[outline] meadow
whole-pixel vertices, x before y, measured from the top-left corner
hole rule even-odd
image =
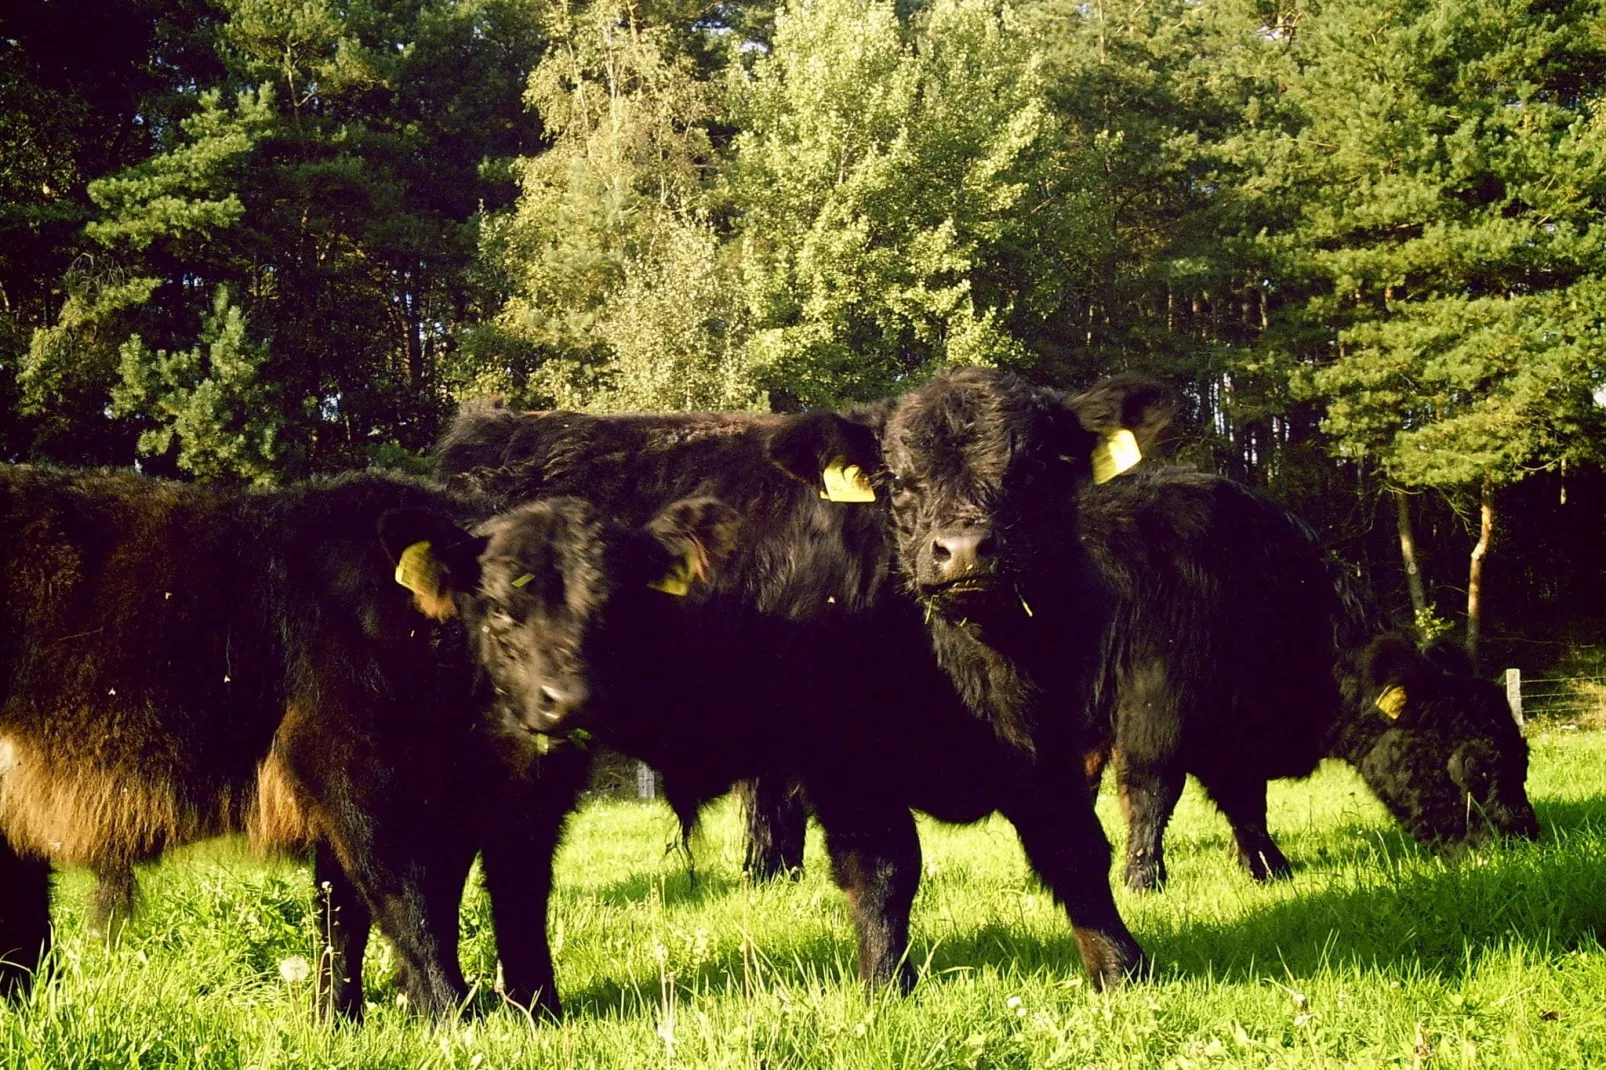
[[[1257,887],[1234,864],[1226,825],[1191,784],[1168,837],[1171,884],[1163,895],[1117,894],[1128,922],[1155,962],[1153,978],[1117,993],[1097,993],[1085,979],[1064,916],[1032,880],[1010,827],[999,819],[962,829],[921,822],[926,874],[915,908],[912,957],[923,978],[913,998],[866,994],[857,981],[851,924],[813,832],[803,879],[757,888],[741,880],[734,806],[713,810],[695,847],[695,878],[671,842],[674,822],[663,805],[597,797],[576,816],[559,860],[553,936],[567,1017],[561,1025],[537,1024],[496,997],[494,942],[485,898],[474,883],[463,912],[464,954],[478,1014],[444,1026],[418,1022],[399,1006],[388,949],[377,939],[369,952],[368,1023],[358,1029],[314,1021],[306,967],[316,948],[311,880],[302,864],[246,858],[233,843],[201,845],[142,871],[143,909],[114,950],[86,928],[90,875],[71,871],[58,877],[56,980],[13,1009],[0,1009],[0,1065],[7,1068],[148,1067],[846,1067],[1582,1066],[1606,1063],[1606,894],[1606,733],[1553,731],[1535,734],[1529,788],[1546,832],[1540,843],[1487,847],[1452,861],[1407,843],[1349,769],[1330,763],[1309,781],[1273,785],[1270,826],[1298,870],[1292,881]],[[1099,809],[1119,846],[1116,806],[1107,793]]]

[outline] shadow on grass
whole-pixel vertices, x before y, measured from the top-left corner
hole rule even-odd
[[[1380,828],[1370,823],[1356,822],[1347,827],[1338,825],[1321,829],[1319,835],[1286,834],[1278,838],[1297,875],[1378,864],[1379,860],[1407,860],[1426,861],[1439,856],[1451,864],[1463,858],[1478,858],[1503,849],[1496,845],[1487,845],[1466,851],[1455,850],[1441,851],[1419,844],[1395,824]],[[1541,845],[1578,834],[1606,834],[1606,795],[1582,800],[1537,800],[1533,804],[1541,825]],[[1230,833],[1212,831],[1194,839],[1194,853],[1220,852],[1222,859],[1235,858]],[[1116,867],[1112,872],[1114,880],[1119,881],[1124,840],[1114,840]],[[1175,850],[1168,842],[1168,852]]]
[[[1139,933],[1163,976],[1241,978],[1269,974],[1307,975],[1330,966],[1350,965],[1383,969],[1416,969],[1446,977],[1461,977],[1477,960],[1477,950],[1522,945],[1545,957],[1578,947],[1595,947],[1606,918],[1606,905],[1598,893],[1598,851],[1572,850],[1549,838],[1538,843],[1485,848],[1456,860],[1419,860],[1397,855],[1335,873],[1327,888],[1295,889],[1295,894],[1225,922],[1168,919]]]
[[[698,905],[723,898],[741,888],[741,880],[724,872],[682,871],[665,874],[641,874],[600,887],[591,893],[601,902],[611,905],[639,904],[647,902],[660,895],[665,906]]]
[[[1363,837],[1352,857],[1340,850],[1306,868],[1328,886],[1290,889],[1287,898],[1252,906],[1226,920],[1200,919],[1212,906],[1186,900],[1185,885],[1167,894],[1185,898],[1176,910],[1142,910],[1134,932],[1155,963],[1155,979],[1236,981],[1311,976],[1332,968],[1364,968],[1405,976],[1422,973],[1455,980],[1477,967],[1481,951],[1523,946],[1541,958],[1576,949],[1597,950],[1606,927],[1606,899],[1599,894],[1601,844],[1568,844],[1575,836],[1606,841],[1606,799],[1541,805],[1547,835],[1538,843],[1486,847],[1457,860],[1435,859],[1393,831]],[[942,975],[980,967],[1081,976],[1082,964],[1068,923],[1061,934],[1045,936],[995,922],[938,937],[918,934],[909,953],[929,983],[942,983]],[[840,931],[789,943],[784,950],[757,948],[765,978],[789,984],[823,978],[832,984],[856,975],[854,939],[846,925]],[[663,980],[655,973],[606,979],[565,999],[572,1012],[583,1015],[613,1012],[637,999],[656,1000]],[[674,976],[677,990],[740,992],[751,982],[751,963],[736,946]],[[612,887],[610,895],[649,897],[652,882],[645,878]],[[728,880],[681,894],[714,897],[737,886]],[[681,879],[665,882],[666,902]],[[1246,897],[1264,894],[1245,884]]]
[[[1542,840],[1550,835],[1586,831],[1606,831],[1606,796],[1599,796],[1588,799],[1576,800],[1536,800],[1533,805],[1542,827]]]

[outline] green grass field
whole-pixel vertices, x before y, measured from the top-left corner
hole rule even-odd
[[[851,925],[814,838],[804,881],[758,889],[740,881],[733,807],[714,812],[699,846],[695,885],[679,856],[665,853],[673,822],[661,805],[597,800],[577,817],[560,860],[553,936],[567,1017],[563,1026],[533,1026],[517,1009],[498,1006],[488,907],[476,887],[464,910],[464,959],[483,1014],[454,1025],[421,1024],[398,1007],[388,950],[377,941],[370,956],[368,1025],[329,1028],[312,1021],[309,982],[296,974],[316,946],[306,868],[239,858],[231,845],[205,845],[144,872],[145,907],[118,948],[109,952],[84,926],[90,878],[76,871],[59,878],[57,980],[0,1017],[0,1067],[605,1067],[1566,1066],[1606,1063],[1606,958],[1599,935],[1606,909],[1606,735],[1573,732],[1537,736],[1529,788],[1546,831],[1540,844],[1492,848],[1449,863],[1407,845],[1347,768],[1327,767],[1309,782],[1273,786],[1271,827],[1299,872],[1291,882],[1257,888],[1235,868],[1225,824],[1190,785],[1168,839],[1172,885],[1162,896],[1118,895],[1128,922],[1157,965],[1153,980],[1111,995],[1094,992],[1084,978],[1065,919],[1030,877],[1012,831],[1000,820],[958,830],[924,822],[925,880],[915,905],[913,955],[924,979],[912,999],[865,994],[856,980]],[[1114,833],[1113,801],[1100,808]]]

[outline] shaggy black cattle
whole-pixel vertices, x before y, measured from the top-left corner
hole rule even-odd
[[[1116,380],[1070,401],[997,373],[969,368],[938,378],[900,398],[848,414],[814,413],[794,417],[519,414],[487,405],[465,410],[440,447],[444,470],[507,503],[546,494],[582,494],[607,513],[634,522],[676,495],[713,494],[739,509],[744,530],[707,603],[644,631],[642,615],[567,621],[594,688],[586,705],[550,731],[576,723],[665,771],[667,792],[683,814],[751,775],[795,776],[824,827],[834,873],[856,915],[862,974],[871,981],[912,980],[902,956],[921,862],[911,806],[950,821],[973,821],[999,810],[1015,824],[1034,869],[1068,910],[1086,966],[1099,982],[1114,983],[1142,965],[1141,953],[1114,907],[1108,884],[1109,850],[1085,792],[1060,773],[1086,749],[1085,700],[1109,602],[1076,537],[1076,496],[1107,436],[1124,426],[1146,440],[1161,419],[1165,399],[1147,384]],[[529,685],[498,679],[511,694]]]
[[[429,1014],[448,1013],[467,995],[456,957],[460,891],[477,844],[485,842],[488,862],[545,836],[547,854],[586,769],[583,754],[530,762],[487,733],[473,657],[451,606],[409,596],[390,578],[397,562],[382,547],[381,523],[421,511],[467,521],[481,512],[476,503],[414,481],[362,475],[270,492],[233,491],[156,481],[125,473],[78,473],[10,466],[0,470],[0,594],[7,616],[0,633],[0,958],[0,988],[25,989],[49,939],[49,873],[53,864],[87,864],[108,877],[107,902],[127,897],[132,864],[196,839],[239,830],[263,847],[312,848],[331,945],[323,962],[323,998],[348,1016],[362,1013],[361,963],[371,921],[394,944],[411,1005]],[[524,779],[522,806],[538,815],[506,815],[486,787]],[[531,990],[552,985],[547,975],[517,978]]]
[[[1256,880],[1289,873],[1289,864],[1266,830],[1267,780],[1309,775],[1323,757],[1338,757],[1353,765],[1408,833],[1430,846],[1476,841],[1491,832],[1536,836],[1538,825],[1524,791],[1528,750],[1497,685],[1475,679],[1465,653],[1453,643],[1436,643],[1426,653],[1367,613],[1311,531],[1289,512],[1228,480],[1191,471],[1137,470],[1082,492],[1081,538],[1115,597],[1094,698],[1095,745],[1083,759],[1093,793],[1113,749],[1118,792],[1128,827],[1126,881],[1135,889],[1156,889],[1166,878],[1161,838],[1190,772],[1231,824],[1240,861]],[[801,854],[804,818],[784,796],[788,785],[770,779],[748,801],[749,852],[768,858]]]
[[[381,536],[390,555],[403,563],[395,577],[439,617],[460,619],[490,685],[492,755],[479,769],[481,808],[470,831],[479,847],[500,955],[505,998],[556,1017],[560,1010],[547,930],[553,857],[589,765],[580,747],[550,747],[552,732],[593,700],[595,674],[651,673],[658,657],[653,638],[674,629],[706,592],[713,572],[729,554],[737,524],[733,510],[708,498],[674,501],[638,529],[598,517],[588,503],[571,497],[530,502],[467,529],[449,513],[425,508],[394,509],[381,518]],[[589,638],[597,632],[646,636],[638,650],[618,650]]]
[[[1188,773],[1193,774],[1232,826],[1239,858],[1256,879],[1288,874],[1290,866],[1265,828],[1267,780],[1309,775],[1323,756],[1339,757],[1352,764],[1407,831],[1427,844],[1478,839],[1489,831],[1533,836],[1539,828],[1524,791],[1528,750],[1497,686],[1474,678],[1464,652],[1443,643],[1422,655],[1411,641],[1368,618],[1312,532],[1289,512],[1230,481],[1196,472],[1135,471],[1083,493],[1082,539],[1116,596],[1116,611],[1105,637],[1103,665],[1095,701],[1095,722],[1107,732],[1086,763],[1093,788],[1112,745],[1119,794],[1128,825],[1126,880],[1133,888],[1153,889],[1165,879],[1162,836]]]

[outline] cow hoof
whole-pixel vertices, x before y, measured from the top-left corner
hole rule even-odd
[[[1162,862],[1150,862],[1128,865],[1126,872],[1125,881],[1130,890],[1141,893],[1157,892],[1162,890],[1167,880],[1166,868]]]
[[[1293,874],[1293,867],[1280,852],[1274,849],[1268,852],[1263,852],[1241,859],[1252,879],[1258,882],[1264,882],[1289,879]]]
[[[1075,934],[1084,963],[1096,988],[1103,990],[1119,989],[1129,982],[1144,979],[1150,970],[1147,960],[1139,945],[1129,936],[1120,936],[1088,930],[1077,930]]]

